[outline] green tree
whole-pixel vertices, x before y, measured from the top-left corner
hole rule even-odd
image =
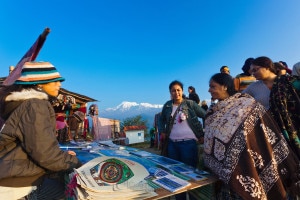
[[[147,124],[149,122],[140,115],[137,115],[137,116],[125,118],[120,124],[120,128],[123,132],[125,126],[145,126],[145,131],[144,129],[145,137],[146,138],[148,137]]]
[[[121,126],[121,130],[123,130],[125,126],[146,126],[147,122],[148,123],[146,119],[142,119],[144,118],[140,115],[137,115],[137,116],[125,118],[121,123],[120,126]]]

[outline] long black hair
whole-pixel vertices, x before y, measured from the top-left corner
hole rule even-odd
[[[183,91],[183,83],[177,80],[172,81],[169,85],[169,91],[171,91],[172,87],[175,85],[179,85]]]
[[[258,66],[269,69],[269,70],[275,74],[276,74],[276,70],[274,66],[273,62],[270,58],[265,56],[263,56],[255,58],[252,62],[252,64]]]
[[[191,93],[196,93],[196,89],[192,86],[190,86],[187,88],[191,90]]]
[[[236,92],[234,85],[234,82],[232,76],[228,75],[230,74],[222,73],[217,73],[213,75],[210,80],[212,80],[217,83],[221,85],[226,87],[227,89],[228,94],[231,96],[235,94]]]

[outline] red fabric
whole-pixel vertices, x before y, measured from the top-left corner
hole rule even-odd
[[[82,107],[78,108],[78,111],[80,111],[84,113],[86,113],[87,110],[86,107]]]
[[[62,116],[58,116],[56,119],[56,121],[64,122],[65,120],[66,119]]]
[[[89,123],[87,118],[86,120],[85,118],[84,122],[84,126],[83,137],[86,138],[88,129],[89,125],[88,127],[89,124],[87,123]]]
[[[292,74],[292,70],[286,67],[287,68],[285,68],[287,73],[290,74]]]
[[[56,130],[58,130],[62,129],[67,125],[66,122],[56,121]]]

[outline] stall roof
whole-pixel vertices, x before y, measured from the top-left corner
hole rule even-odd
[[[97,100],[90,97],[88,97],[84,95],[79,94],[74,92],[69,91],[63,88],[61,88],[59,93],[63,95],[67,95],[72,96],[77,100],[84,102],[96,102]]]
[[[70,91],[63,88],[61,88],[59,93],[63,95],[68,95],[74,97],[78,102],[83,103],[92,102],[96,102],[97,100],[87,96],[83,95],[73,92]],[[1,86],[6,77],[0,77],[0,84]]]

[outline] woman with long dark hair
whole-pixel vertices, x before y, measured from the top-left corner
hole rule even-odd
[[[217,199],[287,199],[288,195],[295,197],[300,194],[300,174],[299,161],[295,154],[292,152],[284,139],[278,126],[274,120],[262,105],[249,95],[235,92],[233,81],[231,76],[223,73],[219,73],[212,76],[209,82],[209,91],[213,99],[218,99],[218,103],[208,109],[205,121],[204,150],[204,161],[206,166],[220,179],[221,183],[217,191]]]

